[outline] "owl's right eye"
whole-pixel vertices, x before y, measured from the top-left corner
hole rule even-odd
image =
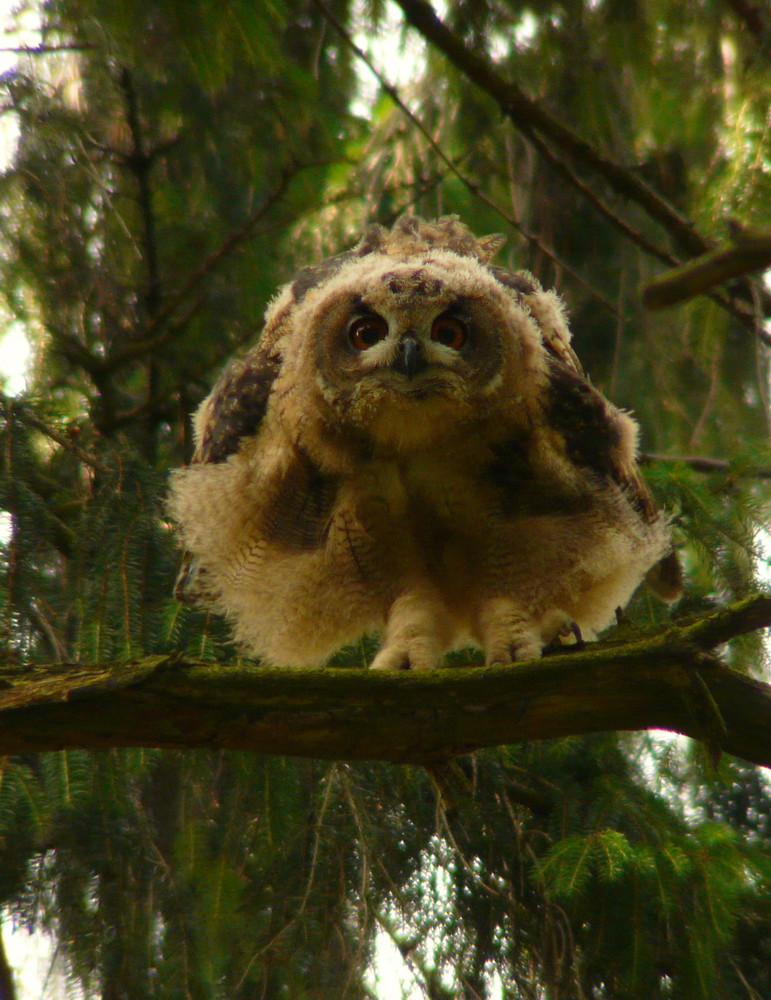
[[[365,351],[385,339],[388,333],[388,325],[384,319],[375,315],[362,317],[353,321],[348,332],[348,337],[352,346],[360,351]]]

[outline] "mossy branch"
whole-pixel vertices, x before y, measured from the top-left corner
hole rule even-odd
[[[740,634],[771,626],[771,596],[757,595],[695,620],[629,641],[596,643],[585,648],[507,667],[450,668],[429,673],[375,673],[354,669],[280,670],[248,665],[230,666],[190,661],[178,656],[157,656],[116,664],[0,668],[0,754],[82,747],[151,746],[173,748],[224,748],[321,758],[429,762],[491,746],[607,730],[667,729],[701,740],[713,754],[723,751],[771,768],[771,686],[731,670],[713,651]]]
[[[660,309],[709,292],[717,286],[752,273],[771,267],[771,229],[751,230],[733,225],[729,242],[668,271],[647,283],[642,290],[643,303],[650,309]]]

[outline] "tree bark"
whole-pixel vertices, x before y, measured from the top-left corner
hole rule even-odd
[[[757,595],[701,618],[625,642],[606,642],[506,667],[451,668],[424,673],[378,673],[342,668],[297,670],[195,662],[176,655],[150,657],[118,664],[61,664],[34,668],[0,667],[0,753],[21,753],[61,749],[130,746],[226,748],[328,759],[372,759],[431,763],[486,747],[602,731],[659,728],[684,734],[703,742],[714,757],[722,751],[771,768],[771,686],[731,669],[711,651],[738,635],[771,626],[771,596]]]
[[[721,284],[768,268],[771,264],[771,229],[751,231],[735,226],[731,241],[651,280],[642,289],[643,302],[650,309],[660,309],[706,293]]]

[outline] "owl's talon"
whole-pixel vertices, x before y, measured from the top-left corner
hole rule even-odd
[[[390,671],[401,671],[408,670],[410,666],[408,657],[390,655],[384,656],[380,652],[373,660],[369,666],[370,670],[381,672]]]
[[[503,666],[522,661],[541,658],[542,652],[542,645],[533,638],[524,638],[520,641],[511,642],[504,650],[499,652],[493,651],[487,656],[487,666]]]
[[[439,665],[437,657],[420,650],[406,650],[398,648],[384,647],[375,657],[370,665],[369,669],[379,671],[404,671],[408,670],[421,671],[434,669]]]

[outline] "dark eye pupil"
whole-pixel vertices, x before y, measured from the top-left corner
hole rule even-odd
[[[385,321],[374,318],[363,318],[354,322],[350,327],[348,336],[351,343],[357,350],[365,350],[377,344],[387,336],[388,328]]]
[[[465,328],[461,322],[448,318],[440,319],[434,322],[431,333],[433,341],[458,351],[466,341],[467,336]]]
[[[357,329],[357,338],[363,343],[372,346],[378,342],[382,336],[380,329],[374,324],[364,325]]]

